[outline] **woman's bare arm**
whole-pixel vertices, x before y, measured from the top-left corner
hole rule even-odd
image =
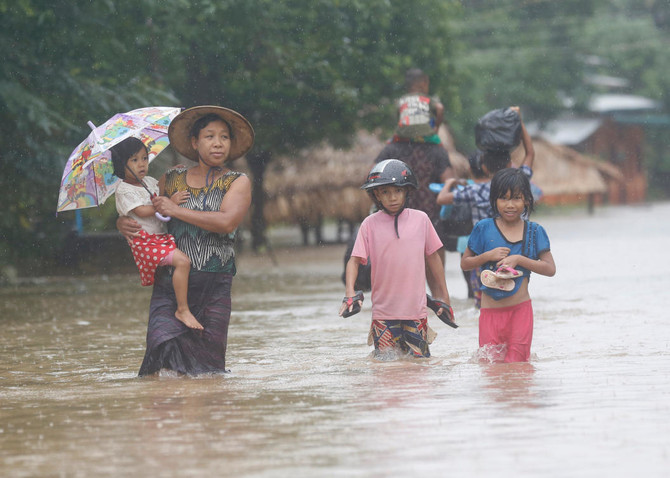
[[[251,204],[251,182],[247,176],[239,176],[232,184],[224,197],[219,211],[194,211],[177,205],[167,197],[161,196],[155,197],[152,201],[157,211],[163,215],[168,215],[208,231],[224,234],[234,231],[242,221]]]

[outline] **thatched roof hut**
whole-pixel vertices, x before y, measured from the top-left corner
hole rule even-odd
[[[365,179],[374,160],[383,144],[373,133],[359,132],[350,148],[345,150],[324,143],[301,151],[294,157],[281,156],[275,159],[266,171],[265,180],[265,189],[267,197],[264,213],[267,224],[286,223],[294,223],[304,225],[318,225],[323,218],[339,219],[356,223],[361,221],[369,212],[371,204],[367,195],[359,189]]]
[[[264,182],[267,199],[264,210],[264,216],[267,224],[296,224],[306,227],[318,227],[324,219],[335,219],[357,224],[368,215],[372,204],[367,194],[360,189],[375,159],[386,143],[379,133],[359,131],[349,149],[336,148],[326,143],[302,150],[296,156],[279,156],[269,165]],[[606,193],[608,182],[623,182],[623,176],[619,169],[608,163],[595,160],[568,147],[554,144],[542,139],[534,139],[533,144],[536,152],[533,181],[543,192],[543,202],[553,204],[592,201]],[[440,131],[440,136],[449,154],[455,177],[470,177],[467,157],[455,149],[453,138],[444,124]],[[519,165],[523,159],[524,151],[521,145],[512,154],[513,163]],[[248,169],[245,160],[237,160],[234,169],[245,171]]]
[[[264,210],[264,214],[267,224],[286,223],[294,223],[304,225],[317,225],[325,218],[341,220],[356,224],[363,220],[369,213],[372,204],[367,194],[360,189],[375,159],[386,143],[378,133],[359,131],[354,139],[352,146],[347,149],[337,148],[325,143],[300,151],[297,156],[292,157],[282,156],[273,161],[265,175],[265,188],[268,199]],[[449,153],[455,173],[461,176],[467,175],[469,169],[467,158],[455,150],[451,136],[444,126],[439,133]]]
[[[568,147],[550,143],[542,139],[533,139],[533,144],[535,151],[535,161],[533,167],[533,183],[542,189],[543,195],[542,201],[549,204],[578,203],[586,200],[590,203],[607,192],[607,181],[623,181],[623,175],[616,167],[608,163],[595,160]],[[518,166],[523,161],[524,153],[523,147],[519,147],[512,154],[512,162]]]

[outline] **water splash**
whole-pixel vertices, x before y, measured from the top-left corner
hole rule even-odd
[[[507,344],[501,344],[496,345],[492,344],[488,344],[479,348],[474,354],[471,361],[473,363],[499,363],[503,362],[507,353]]]

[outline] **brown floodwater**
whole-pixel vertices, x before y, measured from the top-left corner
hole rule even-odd
[[[429,321],[438,334],[429,360],[372,360],[366,339],[370,318],[369,299],[360,314],[344,320],[336,315],[344,291],[341,281],[343,245],[276,251],[277,264],[267,256],[242,255],[233,288],[233,309],[227,360],[230,374],[193,378],[166,375],[140,379],[136,375],[143,356],[150,289],[140,288],[137,274],[41,279],[0,289],[0,476],[25,477],[153,476],[342,477],[394,476],[507,477],[668,476],[670,467],[670,315],[666,302],[670,281],[662,259],[670,243],[670,203],[630,207],[605,207],[590,216],[582,211],[533,217],[547,228],[559,273],[551,279],[534,275],[530,285],[536,320],[531,363],[511,365],[480,363],[477,347],[477,317],[458,269],[458,254],[447,255],[447,279],[460,329],[451,329],[433,317]]]

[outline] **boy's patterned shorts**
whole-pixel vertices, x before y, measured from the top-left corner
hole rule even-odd
[[[417,320],[372,320],[371,333],[375,349],[382,352],[391,349],[396,348],[405,353],[410,354],[414,357],[419,357],[426,358],[430,357],[428,334],[428,327],[427,318]]]

